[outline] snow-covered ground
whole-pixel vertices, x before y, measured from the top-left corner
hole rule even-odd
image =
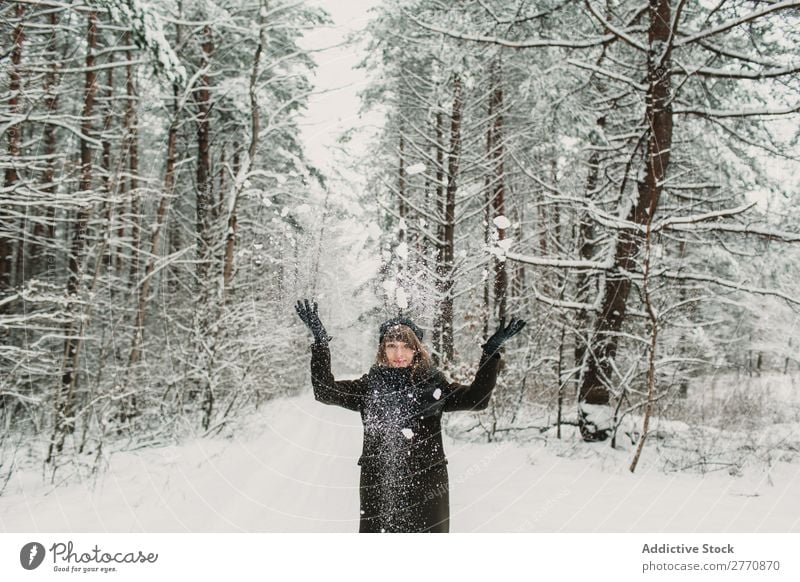
[[[362,439],[358,414],[317,403],[309,392],[300,397],[276,400],[240,424],[235,437],[196,440],[182,445],[115,454],[93,490],[86,482],[55,488],[43,485],[40,472],[16,470],[0,499],[0,532],[355,532],[358,526],[358,457]],[[451,486],[451,532],[800,532],[800,463],[775,460],[767,472],[754,467],[738,477],[721,471],[707,474],[664,474],[652,460],[656,449],[646,447],[637,473],[627,471],[633,449],[614,450],[605,445],[580,443],[571,433],[561,441],[534,441],[523,446],[509,443],[466,443],[446,438]]]

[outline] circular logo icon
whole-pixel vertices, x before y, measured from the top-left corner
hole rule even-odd
[[[29,542],[23,546],[20,552],[20,562],[23,568],[27,570],[33,570],[40,566],[45,557],[45,549],[43,545],[37,542]]]

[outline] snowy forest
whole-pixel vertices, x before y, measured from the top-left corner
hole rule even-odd
[[[632,473],[640,463],[660,474],[724,474],[727,480],[800,465],[800,293],[800,2],[755,0],[408,0],[372,2],[363,26],[344,40],[366,81],[358,91],[360,114],[337,138],[326,166],[311,159],[302,128],[325,52],[308,46],[303,38],[334,23],[333,8],[311,0],[40,0],[0,4],[0,167],[0,501],[37,487],[85,486],[113,468],[113,457],[194,443],[242,439],[274,407],[289,412],[300,400],[322,415],[310,394],[309,335],[292,308],[298,299],[314,298],[329,332],[336,378],[362,374],[374,359],[378,323],[399,314],[419,323],[438,369],[460,382],[475,376],[480,346],[503,319],[523,316],[529,324],[504,350],[499,384],[486,411],[453,416],[444,424],[448,442],[543,451]],[[294,441],[291,423],[283,423],[280,435]],[[516,529],[550,528],[534,520]]]

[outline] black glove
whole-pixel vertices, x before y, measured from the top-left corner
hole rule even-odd
[[[502,318],[499,327],[495,332],[482,347],[483,351],[490,356],[496,353],[504,342],[521,331],[526,324],[525,320],[512,318],[507,327],[505,325],[505,318]]]
[[[314,337],[315,343],[320,344],[329,342],[332,338],[327,333],[318,315],[316,302],[309,303],[308,299],[297,302],[295,308],[298,315],[303,322],[311,331]]]

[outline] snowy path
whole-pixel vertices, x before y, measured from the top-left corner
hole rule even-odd
[[[360,451],[361,426],[358,414],[316,403],[309,393],[302,397],[276,401],[264,409],[236,439],[200,440],[181,446],[114,455],[110,468],[92,494],[85,486],[75,485],[54,490],[42,486],[38,475],[16,473],[0,501],[0,531],[87,532],[98,531],[121,532],[356,532],[358,507],[358,468],[355,463]],[[628,474],[630,452],[607,449],[590,461],[579,460],[580,451],[570,458],[557,456],[552,449],[536,443],[524,449],[512,444],[465,444],[446,439],[451,483],[451,531],[516,532],[520,531],[611,532],[800,532],[797,500],[800,496],[800,464],[775,464],[768,483],[765,473],[736,478],[725,475],[666,475],[654,471]]]

